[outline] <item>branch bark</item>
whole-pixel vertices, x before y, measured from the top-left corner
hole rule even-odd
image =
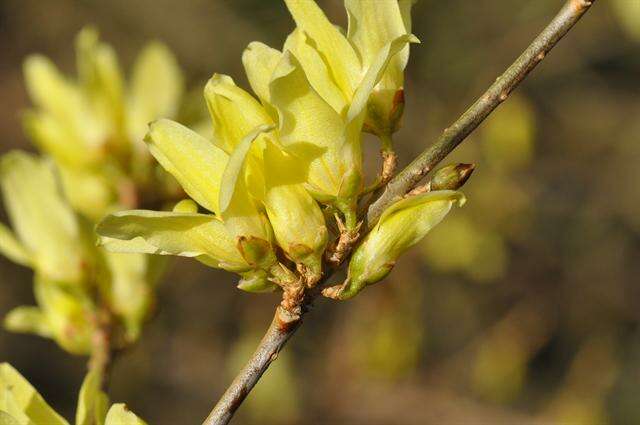
[[[108,390],[111,368],[115,352],[111,343],[111,327],[112,319],[109,312],[105,309],[101,309],[96,316],[96,329],[92,337],[92,351],[87,366],[88,370],[98,370],[101,375],[101,389],[108,394]]]
[[[544,58],[548,53],[568,32],[592,5],[596,0],[568,0],[563,7],[547,26],[515,61],[464,114],[445,130],[438,140],[421,154],[389,182],[381,196],[371,205],[367,213],[367,221],[369,229],[374,225],[387,207],[401,198],[421,181],[423,177],[441,161],[473,131],[497,106],[507,99],[509,95]],[[301,316],[295,323],[284,319],[280,307],[276,312],[274,319],[255,352],[205,420],[203,425],[223,425],[229,423],[235,412],[269,366],[277,357],[278,353],[301,324],[301,320],[310,304],[316,299],[320,292],[314,291],[306,296]],[[330,276],[326,276],[318,286],[327,281]]]
[[[282,318],[283,312],[279,306],[273,320],[253,355],[238,374],[204,422],[204,425],[223,424],[228,424],[235,412],[272,362],[276,360],[280,350],[301,324],[301,319],[294,322],[285,322]],[[307,302],[312,302],[311,298]]]

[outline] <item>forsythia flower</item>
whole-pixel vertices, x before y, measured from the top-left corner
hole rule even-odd
[[[87,250],[89,244],[83,243],[83,232],[73,212],[64,201],[58,190],[51,164],[20,152],[11,152],[3,157],[0,163],[0,182],[9,216],[18,236],[14,237],[9,229],[3,226],[0,249],[7,257],[23,265],[32,267],[36,273],[35,292],[39,307],[19,307],[10,312],[4,322],[8,328],[54,338],[64,349],[76,353],[90,352],[91,322],[84,320],[91,311],[91,302],[83,289],[88,277]]]
[[[299,277],[306,286],[312,286],[321,278],[323,255],[328,244],[328,233],[320,203],[331,213],[341,212],[343,219],[337,217],[340,233],[327,260],[338,264],[356,240],[359,227],[356,206],[364,193],[361,144],[363,130],[377,134],[388,150],[391,134],[397,130],[403,109],[403,74],[409,54],[409,43],[418,41],[410,32],[410,0],[345,1],[350,23],[346,36],[330,22],[313,0],[285,0],[297,26],[280,51],[254,41],[244,51],[242,60],[250,84],[258,99],[237,86],[229,76],[215,74],[205,87],[204,94],[213,125],[211,140],[174,121],[160,119],[151,124],[146,139],[149,150],[166,171],[173,175],[191,199],[179,203],[172,212],[136,210],[115,213],[105,218],[97,228],[102,243],[109,251],[147,253],[193,257],[208,265],[241,274],[239,288],[249,291],[265,291],[280,286],[285,290],[284,309],[300,301]],[[461,193],[446,190],[411,196],[391,206],[355,252],[349,268],[349,278],[344,285],[326,290],[325,295],[341,299],[352,297],[365,286],[384,278],[400,255],[419,240],[448,213],[454,203],[464,202]],[[463,184],[471,171],[464,167],[444,170],[433,187],[447,187],[451,181]],[[288,266],[295,265],[297,274]]]
[[[58,189],[50,162],[38,160],[30,155],[16,151],[4,155],[0,161],[0,185],[2,189],[5,206],[16,235],[0,223],[0,251],[8,258],[20,264],[33,268],[39,276],[52,280],[78,284],[84,280],[82,235],[80,227],[71,208],[65,203]]]
[[[462,205],[466,200],[460,192],[447,190],[441,190],[413,196],[399,201],[386,209],[378,222],[354,253],[349,264],[348,277],[343,285],[325,289],[323,294],[330,297],[343,300],[351,298],[367,286],[383,279],[391,271],[400,255],[417,243],[435,226],[446,216],[454,204]]]
[[[270,263],[272,232],[268,221],[260,214],[241,179],[242,190],[238,190],[231,194],[233,199],[225,202],[233,205],[228,215],[229,205],[225,205],[225,215],[230,221],[228,228],[222,220],[219,198],[223,175],[231,157],[198,134],[179,124],[168,120],[160,120],[151,124],[148,139],[151,152],[166,169],[176,177],[188,194],[202,206],[212,211],[217,211],[219,215],[197,213],[197,206],[181,201],[174,212],[160,212],[140,210],[118,212],[106,217],[98,226],[97,231],[101,236],[101,243],[109,250],[125,252],[141,252],[165,255],[178,255],[196,258],[207,265],[237,272],[245,272],[262,263]],[[255,131],[245,137],[243,145],[249,145],[261,132]]]
[[[74,209],[94,220],[101,218],[115,204],[133,204],[141,194],[133,192],[133,188],[159,190],[165,187],[169,190],[171,184],[155,172],[142,140],[148,122],[159,117],[175,117],[183,90],[182,77],[174,57],[164,45],[156,42],[149,44],[142,52],[135,63],[130,84],[126,85],[115,53],[110,46],[99,41],[97,31],[87,27],[77,35],[76,50],[78,77],[76,81],[68,79],[60,73],[51,61],[40,55],[30,56],[24,63],[25,82],[35,108],[25,114],[24,121],[27,132],[42,151],[54,158],[60,169],[64,190]]]
[[[4,227],[0,227],[0,249],[10,259],[34,269],[36,276],[34,285],[38,307],[19,307],[6,316],[5,325],[15,331],[32,332],[51,337],[67,350],[76,353],[88,353],[98,309],[106,307],[124,329],[116,344],[136,340],[153,303],[153,287],[160,264],[157,259],[142,255],[125,255],[96,249],[92,234],[94,222],[113,210],[141,202],[147,193],[155,200],[162,200],[171,195],[168,190],[176,186],[167,174],[158,173],[142,140],[149,121],[160,116],[175,116],[183,89],[182,76],[174,58],[165,46],[157,42],[149,44],[136,60],[130,84],[126,86],[114,50],[100,41],[94,29],[86,28],[76,38],[77,80],[71,80],[62,75],[51,61],[40,55],[29,56],[24,65],[26,85],[35,107],[24,115],[25,128],[35,144],[54,161],[41,161],[21,153],[10,153],[2,159],[2,184],[5,200],[17,239]],[[58,177],[63,191],[58,191]],[[58,173],[53,174],[53,162]]]
[[[38,307],[17,307],[6,315],[5,326],[11,330],[32,333],[52,338],[67,351],[78,354],[88,354],[91,350],[91,340],[95,327],[96,305],[91,295],[95,288],[102,293],[109,307],[125,326],[127,340],[135,340],[150,306],[151,294],[149,274],[153,269],[143,256],[115,258],[117,254],[96,250],[91,233],[91,225],[76,217],[60,191],[51,161],[39,159],[28,154],[16,151],[4,155],[0,161],[0,183],[8,213],[16,234],[0,223],[0,252],[13,261],[32,268],[35,272],[34,289]]]
[[[184,126],[168,120],[159,120],[151,125],[147,140],[151,153],[165,169],[175,177],[192,199],[211,213],[202,215],[195,210],[188,212],[170,212],[132,211],[114,214],[106,218],[97,228],[105,248],[115,251],[142,252],[194,257],[208,265],[240,273],[244,276],[240,289],[259,291],[274,288],[268,279],[290,278],[280,275],[283,268],[278,265],[273,245],[276,241],[305,274],[308,284],[313,284],[320,278],[322,257],[328,236],[323,216],[319,207],[303,187],[304,176],[293,158],[281,149],[271,116],[252,96],[235,85],[230,77],[216,74],[205,87],[205,96],[213,120],[213,143]]]

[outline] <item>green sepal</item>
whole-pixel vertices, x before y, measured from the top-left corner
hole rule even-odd
[[[267,273],[261,269],[241,274],[241,278],[238,283],[237,288],[247,292],[256,293],[274,292],[278,289],[277,285],[268,279]]]

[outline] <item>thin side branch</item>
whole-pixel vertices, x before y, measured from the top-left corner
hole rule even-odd
[[[272,322],[252,356],[235,378],[204,422],[204,424],[227,424],[231,419],[246,397],[270,365],[277,357],[280,350],[301,324],[301,320],[291,322],[286,319],[286,312],[279,306]]]
[[[95,318],[96,322],[96,329],[92,337],[92,351],[87,366],[89,370],[98,370],[102,376],[101,381],[101,389],[108,394],[109,381],[114,352],[111,342],[111,319],[110,314],[105,310],[99,310]]]
[[[463,115],[444,131],[439,140],[421,154],[394,178],[390,181],[382,195],[369,208],[367,218],[369,229],[373,226],[385,209],[415,187],[430,170],[441,161],[481,123],[499,104],[503,102],[524,78],[543,60],[546,55],[573,26],[596,0],[569,0],[549,24],[519,57]],[[255,352],[208,416],[202,425],[221,425],[228,424],[235,412],[269,366],[277,357],[278,353],[300,325],[300,319],[294,322],[283,321],[279,308],[274,319]],[[301,316],[305,314],[307,306],[319,295],[320,291],[314,291],[306,297]],[[329,276],[324,278],[318,288],[328,280]]]

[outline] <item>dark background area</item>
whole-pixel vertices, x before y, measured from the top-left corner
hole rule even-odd
[[[577,424],[640,423],[640,167],[640,5],[638,0],[611,0],[598,3],[511,97],[447,161],[476,162],[478,168],[464,190],[469,203],[453,213],[427,239],[404,256],[389,278],[345,304],[321,300],[239,413],[237,423],[283,424],[322,423],[524,423],[540,421]],[[147,39],[161,39],[176,53],[196,101],[206,80],[214,71],[229,74],[247,88],[240,57],[245,45],[256,39],[279,48],[294,25],[283,3],[263,0],[112,0],[108,1],[34,0],[4,0],[0,2],[0,150],[33,149],[21,130],[20,113],[29,106],[20,71],[25,55],[37,52],[50,56],[66,73],[74,73],[73,37],[84,24],[95,24],[118,52],[126,71]],[[276,295],[249,295],[237,290],[231,274],[207,268],[190,259],[175,259],[160,286],[157,312],[137,345],[119,357],[113,370],[111,400],[125,403],[151,424],[200,423],[266,329],[278,299]],[[401,164],[405,164],[438,136],[521,52],[563,4],[558,0],[421,1],[414,6],[414,32],[423,42],[413,47],[407,73],[404,127],[395,137]],[[9,361],[34,384],[54,407],[68,418],[73,418],[77,394],[85,369],[85,360],[67,354],[49,340],[0,331],[0,361]],[[0,257],[0,316],[18,305],[33,303],[30,272]],[[341,3],[335,0],[320,2],[334,22],[347,25]]]

